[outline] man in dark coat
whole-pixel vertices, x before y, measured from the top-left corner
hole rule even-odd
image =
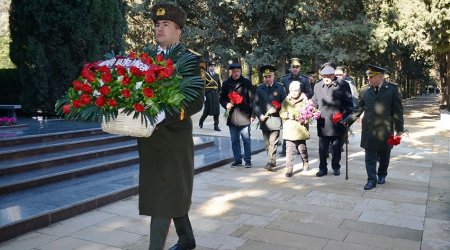
[[[279,113],[283,100],[287,97],[284,86],[277,82],[275,82],[275,74],[276,68],[271,65],[264,65],[259,69],[263,76],[263,83],[256,88],[254,101],[254,105],[255,116],[260,120],[260,127],[262,131],[268,156],[268,161],[265,168],[270,171],[273,171],[276,166],[276,153],[282,122]]]
[[[397,136],[401,136],[404,131],[403,109],[401,96],[397,85],[388,82],[384,80],[385,69],[374,65],[369,65],[368,75],[369,79],[369,84],[362,87],[359,96],[359,101],[354,113],[345,119],[345,123],[352,125],[364,112],[364,117],[362,118],[361,147],[365,149],[365,162],[368,179],[367,183],[364,187],[365,191],[376,187],[376,184],[384,184],[390,159],[391,150],[393,146],[388,144],[388,138],[396,132]],[[379,165],[378,172],[376,166],[379,161]]]
[[[242,76],[242,69],[240,64],[230,64],[229,69],[231,72],[231,76],[223,82],[219,100],[222,107],[227,110],[227,125],[229,128],[233,154],[234,158],[234,162],[230,166],[234,168],[242,164],[242,158],[240,138],[242,138],[242,141],[244,149],[244,159],[246,168],[252,168],[251,157],[251,132],[250,125],[253,119],[253,112],[252,103],[253,99],[252,84],[250,80]],[[234,91],[242,98],[242,103],[238,104],[233,102],[228,95]]]
[[[301,74],[301,66],[300,59],[298,58],[291,58],[290,61],[290,73],[286,75],[285,75],[281,78],[281,82],[285,88],[286,93],[288,96],[289,92],[289,86],[291,82],[296,81],[300,82],[301,84],[301,92],[305,94],[309,100],[313,95],[313,93],[311,85],[307,76]],[[286,143],[287,142],[283,141],[280,156],[285,156],[286,154]]]
[[[329,146],[331,146],[331,165],[334,175],[340,175],[340,170],[341,150],[346,129],[342,123],[338,122],[333,122],[333,116],[339,113],[344,117],[352,112],[352,100],[351,91],[349,85],[342,80],[338,80],[334,74],[335,70],[332,63],[327,63],[322,66],[320,73],[323,79],[316,84],[315,85],[312,100],[319,110],[322,116],[317,121],[317,128],[319,139],[319,170],[316,174],[317,177],[321,177],[328,174],[327,163],[327,158],[329,150]]]
[[[212,115],[214,119],[214,131],[221,131],[218,125],[219,123],[220,108],[219,99],[219,92],[221,88],[221,84],[220,80],[219,75],[215,73],[215,63],[209,61],[208,70],[203,72],[202,76],[205,81],[205,100],[204,104],[203,113],[199,121],[199,127],[203,129],[203,123],[208,115]]]
[[[188,214],[190,207],[193,187],[194,165],[194,146],[192,134],[193,125],[190,116],[200,111],[203,105],[203,90],[200,88],[197,98],[182,109],[179,115],[171,115],[167,113],[164,120],[158,124],[152,135],[147,138],[138,138],[138,144],[140,163],[139,188],[139,214],[151,216],[150,235],[150,249],[160,250],[164,248],[171,220],[173,219],[179,239],[176,245],[168,249],[194,249],[196,245]],[[151,10],[151,17],[155,25],[155,37],[158,44],[158,53],[166,53],[168,46],[179,44],[182,28],[186,19],[186,14],[180,7],[172,4],[161,3],[153,6]],[[196,77],[200,78],[200,69],[196,69],[182,76]],[[191,53],[186,49],[184,53]]]

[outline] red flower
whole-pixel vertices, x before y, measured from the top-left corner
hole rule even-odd
[[[99,91],[103,96],[107,96],[111,91],[111,90],[108,86],[104,85],[99,89]]]
[[[343,116],[343,114],[339,112],[335,113],[332,117],[333,123],[336,124],[342,120]]]
[[[274,100],[272,102],[273,107],[278,110],[281,109],[281,105],[278,101]]]
[[[156,56],[156,60],[157,62],[161,62],[165,59],[164,58],[162,54],[157,54]]]
[[[83,93],[80,97],[80,101],[85,104],[89,104],[90,103],[92,99],[90,95],[84,94]]]
[[[140,56],[141,61],[147,64],[152,64],[153,62],[152,58],[147,54],[149,53],[145,53],[141,54],[141,58]]]
[[[166,67],[170,67],[173,68],[173,63],[172,58],[171,60],[170,58],[166,60]]]
[[[168,78],[172,75],[174,71],[173,68],[164,68],[161,72],[162,77],[164,78]]]
[[[98,70],[99,72],[106,73],[111,73],[110,69],[106,66],[101,66]]]
[[[95,78],[95,74],[88,68],[84,68],[81,73],[81,76],[87,80],[89,82],[94,82],[96,77]]]
[[[130,82],[130,78],[128,76],[124,76],[122,80],[122,85],[128,85]]]
[[[89,86],[91,85],[85,83],[85,84],[82,85],[82,91],[88,94],[91,94],[93,90],[92,86]]]
[[[116,70],[118,75],[123,76],[125,76],[126,72],[126,68],[121,65],[117,65]]]
[[[101,77],[101,78],[104,83],[109,83],[112,79],[112,77],[111,73],[103,73]]]
[[[231,103],[234,104],[238,105],[242,103],[243,101],[243,97],[239,95],[236,91],[233,91],[228,94],[228,98],[229,97]]]
[[[131,94],[130,90],[126,89],[123,89],[121,92],[123,97],[128,98],[129,98]]]
[[[83,106],[83,102],[80,100],[73,100],[73,106],[76,108],[81,108]]]
[[[150,70],[148,71],[146,71],[144,81],[149,84],[154,83],[156,79],[154,75],[154,72]]]
[[[144,96],[149,97],[147,98],[152,98],[154,97],[154,93],[153,89],[149,88],[144,88],[143,91]]]
[[[142,74],[141,70],[137,67],[135,66],[131,66],[130,69],[130,73],[134,76],[140,76]]]
[[[395,146],[400,144],[401,140],[401,136],[398,136],[390,135],[388,140],[387,141],[388,145],[390,145]]]
[[[136,59],[137,57],[136,53],[134,52],[130,52],[130,54],[128,56],[133,59]]]
[[[106,99],[102,96],[100,96],[96,99],[95,104],[95,105],[101,108],[102,107],[106,104]]]
[[[67,104],[63,106],[63,110],[64,114],[69,114],[70,112],[71,105],[69,104]]]
[[[117,101],[114,99],[110,99],[108,102],[109,106],[114,107],[118,106],[117,105]]]
[[[134,109],[138,112],[143,112],[145,109],[144,105],[143,105],[139,103],[135,103],[134,105]]]
[[[74,80],[72,83],[73,86],[76,91],[82,90],[82,86],[83,84],[82,82],[78,80]]]

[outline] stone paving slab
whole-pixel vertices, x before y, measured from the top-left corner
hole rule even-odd
[[[311,126],[311,138],[308,142],[311,171],[301,172],[301,164],[295,165],[295,175],[291,178],[284,177],[285,163],[283,158],[277,159],[278,172],[269,172],[263,169],[267,157],[264,152],[252,156],[253,168],[248,169],[241,167],[232,169],[227,165],[196,175],[194,179],[194,189],[190,216],[197,242],[197,249],[203,250],[226,249],[266,249],[270,250],[313,249],[329,250],[374,249],[419,249],[423,250],[450,249],[450,187],[449,183],[450,161],[450,129],[438,120],[430,119],[427,114],[435,113],[428,96],[409,101],[407,107],[413,107],[415,111],[406,113],[406,126],[410,132],[400,145],[394,148],[387,183],[369,191],[362,190],[367,178],[364,165],[364,151],[359,148],[360,123],[353,128],[354,136],[350,137],[349,154],[349,179],[345,181],[345,151],[341,162],[343,169],[341,176],[328,175],[321,178],[314,177],[318,166],[317,138],[314,125]],[[0,249],[36,249],[124,249],[135,250],[148,249],[150,218],[138,215],[138,196],[134,196],[93,211],[30,233],[1,244]],[[194,133],[228,136],[228,130],[222,125],[222,132],[213,131],[213,119],[206,119],[203,130],[194,126]],[[177,236],[173,224],[170,229],[166,248],[177,242]],[[252,138],[261,139],[260,130],[252,132]]]

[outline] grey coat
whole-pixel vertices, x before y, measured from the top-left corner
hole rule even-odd
[[[363,112],[361,140],[360,146],[365,149],[372,150],[383,150],[390,149],[393,147],[387,144],[388,137],[395,132],[404,132],[404,125],[402,101],[400,93],[397,85],[384,81],[379,90],[378,94],[375,93],[374,88],[369,85],[363,86],[360,92],[358,105],[353,113],[344,120],[348,123],[351,124],[359,118]]]
[[[352,111],[352,107],[353,107],[351,91],[347,82],[335,78],[331,84],[327,85],[322,81],[315,84],[312,100],[319,109],[321,116],[317,121],[317,129],[319,137],[326,136],[341,136],[345,134],[346,128],[340,123],[334,124],[332,119],[333,115],[339,112],[343,114],[343,117],[347,117]]]

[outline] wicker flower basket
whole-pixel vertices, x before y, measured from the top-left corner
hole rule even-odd
[[[150,137],[154,130],[156,126],[152,126],[148,120],[146,126],[145,122],[142,123],[140,118],[134,120],[132,115],[123,114],[120,109],[116,119],[108,121],[103,120],[102,125],[102,130],[107,133],[114,134],[136,137]]]

